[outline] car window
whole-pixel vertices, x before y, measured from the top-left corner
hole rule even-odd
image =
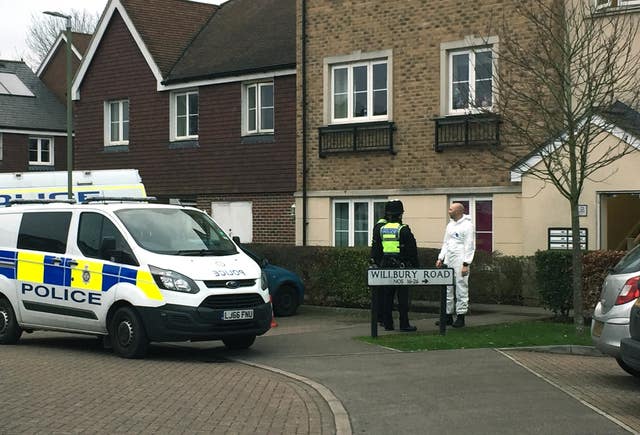
[[[215,223],[208,215],[197,210],[174,208],[133,208],[116,211],[116,215],[123,223],[138,245],[147,250],[160,254],[194,256],[217,255],[232,255],[237,253],[235,245],[231,240]]]
[[[80,217],[77,244],[82,253],[87,257],[119,262],[132,265],[139,265],[134,257],[133,252],[120,232],[108,218],[98,213],[90,212],[83,212]],[[111,237],[115,243],[114,249],[110,252],[103,252],[103,241]]]
[[[22,219],[19,231],[17,245],[18,249],[22,249],[42,251],[61,254],[65,253],[70,222],[72,213],[68,212],[32,212],[30,213],[24,213]]]
[[[617,274],[637,272],[640,271],[640,244],[626,254],[617,264],[612,271]]]

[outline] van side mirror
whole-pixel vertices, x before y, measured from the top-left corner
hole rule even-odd
[[[239,236],[232,236],[232,240],[237,244],[240,245],[240,240]]]

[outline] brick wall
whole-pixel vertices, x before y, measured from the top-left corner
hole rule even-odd
[[[474,2],[442,0],[405,0],[393,2],[385,0],[307,0],[307,32],[308,166],[308,190],[376,189],[385,188],[408,189],[424,189],[442,187],[477,187],[509,185],[509,170],[495,170],[492,158],[486,148],[468,148],[448,149],[441,153],[434,152],[434,116],[440,116],[441,43],[463,40],[470,35],[481,38],[496,35],[502,13],[509,17],[513,15],[511,10],[519,0],[487,0]],[[394,139],[395,156],[383,152],[354,154],[328,155],[325,159],[318,158],[318,127],[325,125],[323,115],[323,61],[326,57],[348,55],[358,50],[364,53],[383,50],[392,50],[393,85],[392,92],[393,120],[397,127]],[[301,78],[299,74],[298,80],[299,92],[298,131],[301,135]],[[302,189],[302,171],[299,163],[298,178],[298,189]],[[298,60],[301,61],[301,46],[298,40]],[[298,30],[301,22],[300,7],[298,7]],[[299,145],[298,154],[300,163],[302,156]]]
[[[29,135],[9,133],[0,133],[2,136],[2,145],[3,149],[2,156],[2,160],[0,160],[0,172],[24,172],[29,171],[29,155],[28,146],[30,137],[43,137],[52,138],[54,142],[54,166],[37,166],[36,168],[42,170],[55,170],[59,171],[67,169],[66,160],[66,136],[50,136],[46,134],[36,135]]]
[[[57,49],[40,77],[44,84],[54,93],[61,103],[63,103],[66,107],[66,43],[62,42]],[[80,65],[80,61],[73,52],[72,54],[72,66],[71,64],[72,78]]]
[[[291,214],[291,205],[295,202],[292,194],[265,194],[263,195],[228,195],[224,196],[208,195],[202,195],[197,198],[197,207],[211,214],[211,203],[215,201],[252,201],[253,226],[253,243],[262,243],[293,244],[295,240],[294,218]]]

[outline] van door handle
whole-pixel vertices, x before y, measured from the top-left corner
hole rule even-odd
[[[53,259],[52,257],[51,263],[58,266],[62,265],[62,259],[58,257],[54,257]]]
[[[74,267],[78,266],[78,262],[74,260],[69,260],[68,262],[68,266],[73,267]]]

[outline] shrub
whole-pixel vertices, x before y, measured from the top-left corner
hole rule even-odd
[[[569,317],[569,311],[572,306],[572,299],[573,289],[571,279],[572,268],[571,263],[571,251],[560,251],[548,250],[546,251],[537,251],[535,255],[536,275],[536,281],[540,293],[542,306],[565,318]]]
[[[603,282],[610,269],[627,253],[623,251],[592,251],[587,253],[583,257],[583,310],[586,317],[590,317],[599,299]]]

